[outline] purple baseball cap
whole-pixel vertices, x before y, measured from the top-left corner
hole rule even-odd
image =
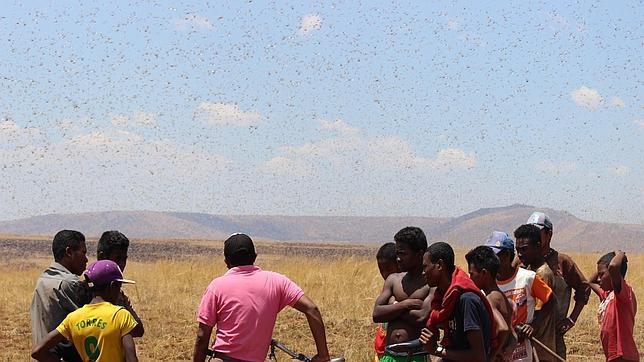
[[[497,254],[504,250],[514,250],[515,246],[514,242],[507,233],[498,231],[494,231],[485,243],[484,245],[490,247]]]
[[[90,264],[84,273],[90,284],[90,286],[104,286],[116,281],[123,283],[135,284],[133,280],[124,279],[121,269],[116,263],[110,260],[100,260]]]

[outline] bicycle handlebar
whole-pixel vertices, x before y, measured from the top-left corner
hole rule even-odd
[[[420,341],[420,339],[416,339],[406,342],[398,343],[387,346],[387,348],[395,352],[408,352],[413,351],[422,350],[422,345]]]
[[[307,362],[311,362],[311,358],[308,357],[300,353],[293,352],[284,345],[275,339],[271,339],[271,349],[272,347],[271,355],[275,356],[274,355],[274,348],[279,349],[284,352],[292,358],[296,360]],[[345,359],[342,357],[335,358],[331,358],[328,362],[345,362]]]

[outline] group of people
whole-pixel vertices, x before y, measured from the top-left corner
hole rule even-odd
[[[84,235],[78,231],[62,230],[55,235],[52,244],[54,260],[37,281],[30,311],[33,344],[32,357],[38,361],[97,362],[138,361],[134,339],[144,335],[143,323],[120,286],[125,283],[135,283],[123,276],[128,254],[129,238],[117,231],[106,231],[99,240],[97,247],[97,260],[88,266],[87,251]],[[257,256],[253,242],[246,234],[232,234],[224,243],[224,261],[229,270],[224,275],[214,279],[205,290],[197,312],[197,334],[193,355],[193,361],[204,361],[208,356],[215,362],[265,361],[277,315],[285,306],[290,306],[306,317],[316,344],[317,354],[311,360],[315,362],[330,360],[326,339],[325,328],[319,308],[294,282],[280,274],[262,270],[254,264]],[[216,327],[215,343],[210,344],[212,331]]]
[[[574,326],[592,291],[601,299],[598,315],[601,331],[600,337],[607,361],[639,361],[639,354],[633,338],[636,299],[631,287],[626,283],[627,259],[623,251],[608,253],[597,261],[597,269],[588,281],[570,257],[550,247],[554,226],[545,214],[536,212],[514,232],[515,242],[507,233],[495,231],[483,245],[474,248],[466,254],[468,273],[456,266],[453,248],[443,241],[428,245],[424,232],[419,227],[405,227],[394,235],[394,242],[384,244],[375,256],[385,284],[373,308],[373,319],[378,325],[375,341],[376,359],[382,362],[405,361],[428,361],[435,356],[447,361],[553,361],[565,359],[566,351],[564,336]],[[124,283],[135,283],[123,277],[129,244],[128,237],[117,231],[106,231],[98,241],[96,261],[87,266],[85,237],[79,231],[63,230],[55,235],[52,245],[54,260],[37,281],[30,312],[33,341],[32,357],[40,361],[138,361],[134,339],[144,334],[143,323],[120,286]],[[204,291],[197,312],[197,332],[192,361],[204,361],[209,356],[215,362],[265,361],[278,313],[288,305],[306,316],[317,350],[312,362],[330,361],[323,319],[319,309],[300,287],[284,275],[264,270],[255,265],[257,254],[250,236],[237,233],[224,240],[224,261],[229,271],[211,281]],[[400,351],[401,345],[418,347]],[[216,332],[215,341],[211,343],[213,328]],[[575,303],[570,311],[571,296]]]
[[[33,345],[32,358],[41,361],[137,361],[134,339],[144,335],[144,324],[133,308],[128,297],[121,289],[122,283],[135,283],[123,277],[123,271],[126,266],[130,240],[119,231],[105,231],[97,243],[97,260],[88,266],[87,252],[85,236],[80,232],[72,230],[62,230],[55,235],[52,244],[53,262],[40,276],[36,285],[30,309],[30,315]]]
[[[385,283],[373,309],[373,321],[378,323],[374,344],[376,360],[382,362],[407,361],[419,362],[431,360],[435,356],[444,361],[565,361],[567,351],[564,336],[574,326],[592,291],[598,295],[600,304],[597,315],[600,326],[600,339],[607,361],[640,361],[633,334],[637,304],[632,288],[626,283],[627,259],[625,253],[620,250],[606,254],[598,260],[596,270],[587,280],[571,257],[552,248],[553,225],[548,216],[541,212],[535,212],[514,231],[514,241],[506,232],[494,231],[485,242],[469,251],[465,256],[468,273],[456,266],[453,248],[445,242],[437,242],[428,246],[425,234],[419,227],[405,227],[394,236],[394,242],[382,245],[376,256],[379,269]],[[571,297],[574,303],[570,310]]]

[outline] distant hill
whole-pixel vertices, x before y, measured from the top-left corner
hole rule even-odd
[[[20,235],[43,235],[51,237],[56,231],[66,228],[79,230],[92,237],[98,236],[105,230],[117,229],[133,238],[221,239],[234,232],[242,231],[256,238],[286,241],[313,241],[380,242],[392,240],[394,233],[402,227],[412,225],[422,227],[430,241],[443,240],[459,247],[471,247],[484,241],[492,230],[512,231],[524,222],[536,208],[528,205],[513,205],[504,207],[482,209],[454,218],[410,217],[277,216],[226,216],[197,213],[137,211],[122,211],[69,214],[54,214],[9,221],[0,221],[0,233]],[[576,251],[605,251],[619,247],[634,252],[644,252],[644,225],[631,225],[584,221],[564,211],[542,208],[538,208],[548,214],[553,222],[555,236],[552,244],[561,250]]]

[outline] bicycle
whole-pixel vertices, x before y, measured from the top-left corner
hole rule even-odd
[[[283,344],[278,341],[274,339],[271,339],[270,347],[270,351],[268,357],[269,361],[270,360],[278,361],[275,353],[277,349],[281,350],[292,358],[292,359],[307,362],[311,362],[311,358],[301,353],[297,353],[291,350]],[[345,362],[345,359],[342,357],[338,357],[334,358],[330,358],[329,362]],[[208,362],[212,359],[214,355],[214,350],[208,349],[207,353],[206,353],[209,357]]]
[[[268,358],[270,360],[278,361],[275,354],[276,349],[278,349],[289,355],[292,359],[307,362],[311,362],[311,358],[303,354],[294,352],[278,341],[274,339],[271,339],[270,350]],[[342,357],[335,358],[331,358],[328,362],[343,362],[346,360]]]

